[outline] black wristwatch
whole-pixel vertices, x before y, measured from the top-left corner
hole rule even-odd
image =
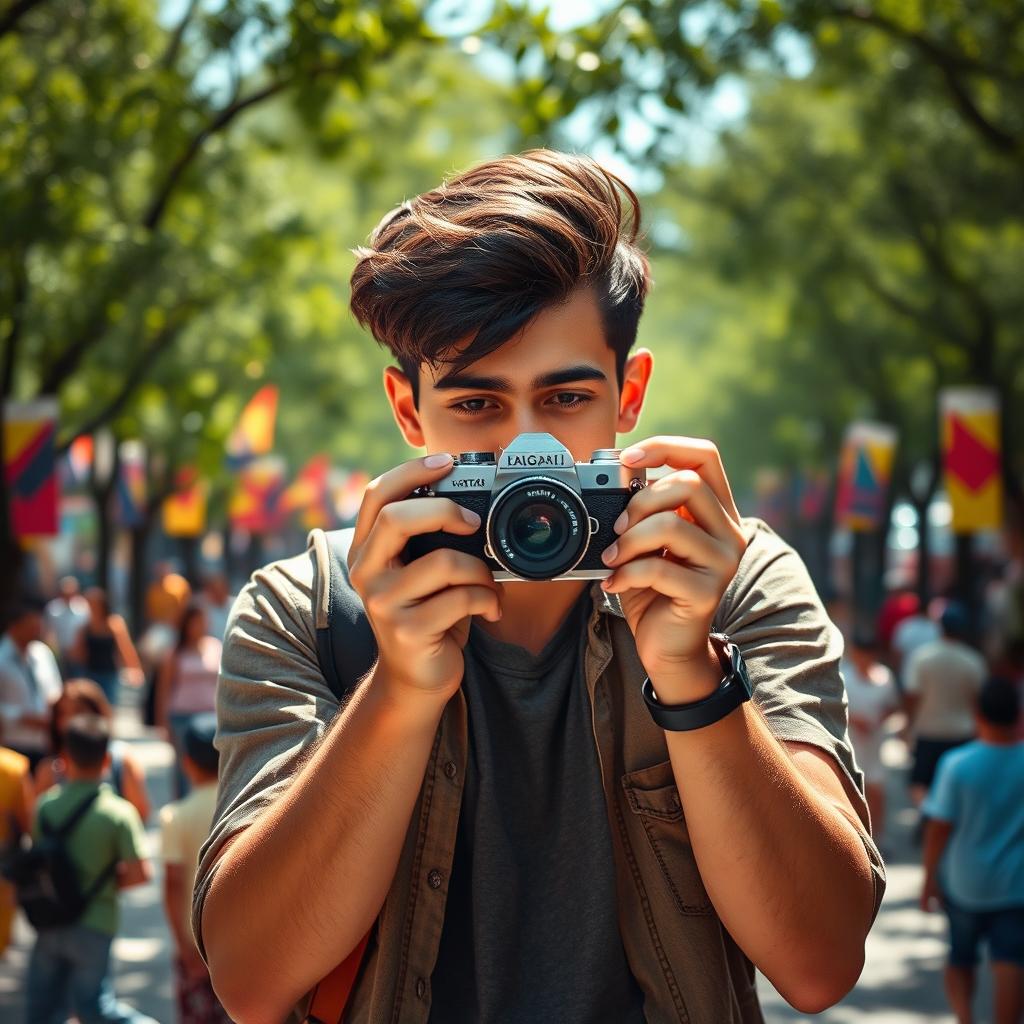
[[[718,688],[710,696],[690,703],[675,705],[667,705],[657,701],[650,678],[645,678],[642,688],[642,695],[655,722],[662,728],[669,731],[688,731],[698,729],[718,721],[752,697],[752,689],[746,667],[738,648],[725,634],[711,633],[709,639],[721,663],[724,676]]]

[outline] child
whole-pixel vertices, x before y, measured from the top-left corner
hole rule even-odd
[[[945,978],[947,994],[959,1024],[972,1024],[972,1002],[979,945],[984,940],[989,948],[994,980],[994,1024],[1018,1024],[1024,1005],[1024,801],[1024,744],[1016,738],[1021,704],[1016,686],[1008,680],[992,679],[982,689],[976,706],[977,740],[943,755],[923,810],[928,819],[924,853],[926,877],[920,905],[926,910],[940,897],[950,921],[951,951]]]
[[[145,883],[151,876],[151,867],[145,858],[143,826],[135,808],[101,781],[109,766],[109,724],[99,715],[77,715],[67,725],[65,752],[67,756],[66,781],[38,799],[33,838],[39,842],[43,823],[51,829],[59,829],[87,800],[92,802],[63,843],[76,872],[83,893],[105,875],[110,876],[100,885],[76,923],[39,930],[29,965],[27,989],[27,1021],[31,1024],[64,1024],[69,1004],[83,1022],[117,1022],[121,1024],[156,1024],[150,1018],[115,1000],[110,975],[110,949],[119,924],[117,890]]]
[[[229,1024],[230,1020],[214,993],[207,968],[197,949],[190,922],[192,894],[200,847],[207,837],[214,812],[217,793],[218,752],[214,746],[216,716],[212,713],[194,715],[184,729],[182,767],[191,787],[186,797],[163,808],[160,814],[164,863],[164,904],[176,949],[177,996],[180,1024]]]

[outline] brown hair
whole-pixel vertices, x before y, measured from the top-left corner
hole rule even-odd
[[[51,707],[49,731],[52,755],[57,756],[63,752],[64,738],[59,731],[58,723],[61,708],[66,703],[74,703],[85,709],[78,714],[87,713],[100,716],[113,725],[114,715],[113,708],[101,687],[91,679],[77,678],[66,682],[60,695]]]
[[[637,195],[620,179],[589,158],[543,149],[480,164],[389,212],[371,235],[369,246],[355,250],[359,258],[351,279],[351,309],[361,325],[369,327],[376,340],[391,351],[416,389],[420,364],[449,365],[457,372],[503,345],[545,308],[563,302],[580,286],[592,287],[599,305],[608,345],[615,351],[619,384],[628,352],[633,344],[650,281],[648,263],[638,244],[640,213]],[[469,338],[469,344],[459,352],[453,346]]]

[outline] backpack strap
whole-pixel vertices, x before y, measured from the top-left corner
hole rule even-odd
[[[377,654],[376,640],[365,614],[361,601],[350,584],[348,572],[348,554],[354,530],[349,529],[326,532],[315,528],[308,536],[307,547],[314,552],[316,568],[313,597],[318,661],[325,680],[338,701],[343,704],[376,662]],[[368,932],[348,957],[318,984],[312,993],[305,1024],[340,1024],[364,956],[370,936]]]
[[[321,671],[333,694],[343,704],[377,660],[376,639],[368,622],[360,599],[351,586],[348,573],[348,554],[354,530],[349,529],[326,532],[317,528],[309,534],[307,545],[315,554],[317,571],[314,583],[314,612],[318,659]]]
[[[98,788],[81,802],[71,814],[58,826],[54,826],[47,823],[40,812],[39,817],[39,824],[41,832],[49,839],[62,840],[69,836],[100,794]]]

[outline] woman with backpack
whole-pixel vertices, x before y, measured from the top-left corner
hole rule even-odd
[[[165,656],[156,678],[156,724],[163,728],[175,747],[177,796],[183,796],[189,792],[190,786],[181,766],[184,738],[189,722],[195,714],[215,711],[215,699],[222,645],[219,639],[209,635],[207,615],[202,605],[192,603],[184,611],[175,648]]]
[[[66,683],[61,695],[52,707],[50,727],[50,753],[37,767],[35,778],[35,790],[38,795],[65,781],[66,772],[65,735],[68,723],[75,715],[92,714],[102,716],[113,730],[114,720],[113,709],[102,688],[91,679],[73,679]],[[110,784],[116,793],[133,805],[144,823],[148,817],[150,804],[145,782],[144,771],[126,743],[113,739],[110,744],[111,766],[104,779]]]

